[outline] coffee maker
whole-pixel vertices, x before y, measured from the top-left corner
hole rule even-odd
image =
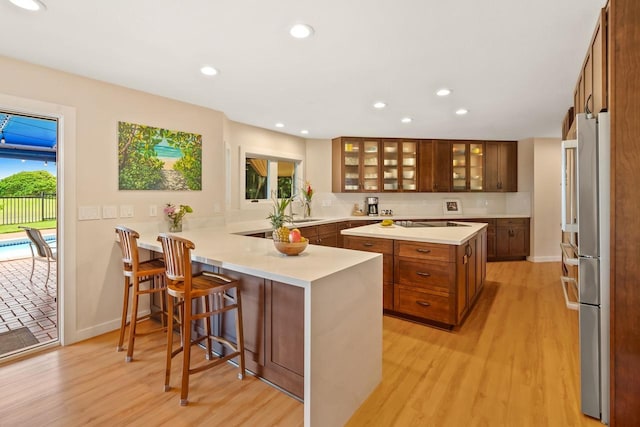
[[[366,197],[365,200],[365,204],[366,212],[368,216],[378,216],[379,212],[378,205],[378,197]]]

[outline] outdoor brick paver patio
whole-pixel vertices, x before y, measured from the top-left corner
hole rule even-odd
[[[32,283],[29,279],[31,268],[31,258],[0,262],[0,333],[26,326],[41,343],[58,339],[57,330],[56,275],[56,263],[51,264],[51,273],[47,287],[44,286],[46,278],[46,266],[41,263],[36,263]]]

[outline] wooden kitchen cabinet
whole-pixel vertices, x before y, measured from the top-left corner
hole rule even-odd
[[[380,164],[380,140],[368,138],[351,138],[341,137],[332,140],[332,192],[377,192],[381,190]]]
[[[219,272],[239,280],[243,310],[243,328],[246,368],[300,398],[303,398],[304,378],[304,289],[302,288],[220,268]],[[228,312],[220,316],[212,324],[214,332],[220,332],[223,337],[234,343],[237,342],[235,332],[235,314]],[[214,351],[223,354],[228,350],[214,342]],[[199,330],[200,335],[205,331]]]
[[[418,151],[419,141],[407,139],[383,139],[381,144],[382,146],[382,179],[383,183],[382,188],[383,192],[414,192],[418,191],[418,184],[419,166]]]
[[[312,226],[299,226],[302,235],[309,240],[309,244],[321,245],[323,246],[338,247],[338,223],[330,223],[328,224],[324,224]]]
[[[394,243],[394,312],[435,322],[451,327],[461,324],[476,300],[483,283],[486,270],[486,260],[482,247],[485,243],[484,230],[460,246],[397,240]]]
[[[485,191],[492,192],[517,192],[517,141],[487,141],[485,144]]]
[[[478,141],[451,141],[452,191],[484,191],[484,142]]]
[[[587,112],[587,108],[595,117],[602,111],[606,111],[608,107],[607,87],[608,71],[607,54],[607,38],[606,31],[607,13],[606,8],[603,8],[584,59],[582,67],[574,91],[574,104],[573,106],[575,114]]]
[[[501,260],[524,259],[530,254],[530,241],[529,218],[498,218],[496,221],[496,259]]]
[[[450,192],[452,188],[452,154],[450,141],[446,140],[433,140],[433,190],[435,192]]]
[[[353,236],[343,236],[344,248],[378,253],[383,254],[383,310],[393,310],[394,306],[394,285],[394,247],[393,240],[361,237]]]
[[[266,284],[265,313],[265,347],[264,370],[269,375],[264,377],[300,398],[304,397],[304,288],[267,280]]]

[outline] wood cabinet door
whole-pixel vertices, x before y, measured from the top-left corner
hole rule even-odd
[[[452,158],[450,141],[442,140],[433,140],[433,192],[450,192],[452,183]]]
[[[264,334],[265,324],[264,319],[265,285],[265,279],[232,271],[226,271],[221,269],[220,272],[240,281],[241,300],[243,311],[243,329],[245,352],[245,362],[248,369],[260,375],[265,362],[264,345]],[[214,331],[218,330],[224,338],[236,343],[235,312],[226,312],[219,319],[219,324],[213,323]],[[214,350],[220,352],[227,348],[214,343]]]
[[[507,227],[497,227],[496,232],[496,256],[500,258],[501,257],[509,257],[511,253],[510,248],[511,228]]]
[[[511,229],[510,244],[510,256],[529,256],[529,239],[528,237],[529,233],[527,228],[523,227],[514,227]]]
[[[272,281],[266,281],[266,308],[265,341],[266,345],[265,364],[265,369],[268,370],[272,381],[299,397],[303,397],[304,391],[304,289],[299,287]]]
[[[468,263],[466,259],[466,245],[461,245],[456,247],[456,302],[455,315],[457,325],[461,322],[468,308],[468,285],[467,287],[468,279]]]
[[[470,305],[474,300],[478,291],[478,279],[481,273],[476,270],[480,265],[477,258],[478,255],[477,250],[477,243],[480,237],[476,236],[467,242],[467,261],[468,265],[467,290],[467,304]]]
[[[418,180],[419,192],[430,192],[434,191],[434,179],[433,177],[435,168],[434,159],[434,142],[431,140],[421,140],[419,147],[419,157]]]
[[[513,192],[517,191],[517,142],[513,141],[487,141],[485,144],[485,191],[496,192]]]

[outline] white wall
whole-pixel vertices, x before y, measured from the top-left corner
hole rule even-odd
[[[560,243],[561,239],[561,140],[556,138],[535,138],[533,144],[534,149],[533,172],[534,181],[532,221],[532,249],[531,260],[535,262],[560,261],[561,257]]]

